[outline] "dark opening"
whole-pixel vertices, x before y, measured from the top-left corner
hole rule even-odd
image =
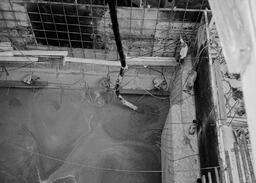
[[[201,169],[202,167],[201,173],[207,177],[209,171],[212,175],[212,182],[215,183],[217,182],[215,175],[215,170],[206,167],[219,167],[219,156],[218,147],[217,132],[216,125],[215,120],[216,122],[216,117],[214,108],[212,88],[210,74],[210,69],[208,55],[208,53],[205,49],[200,56],[197,71],[198,76],[195,85],[195,92],[196,112],[196,116],[199,123],[198,129],[199,133],[198,135],[199,137],[198,141],[199,145],[200,163]],[[208,183],[210,181],[206,178]],[[202,46],[200,50],[204,48]],[[217,169],[220,171],[220,168]]]
[[[82,6],[65,4],[57,4],[35,3],[30,3],[27,7],[28,14],[33,28],[36,39],[39,44],[65,47],[84,48],[96,48],[95,41],[97,37],[95,34],[95,26],[94,28],[95,17],[92,16],[92,11],[90,8]]]
[[[101,36],[97,35],[96,26],[96,20],[101,18],[107,8],[105,0],[98,0],[94,1],[88,0],[77,0],[76,4],[74,0],[46,0],[42,3],[27,3],[27,10],[32,26],[36,39],[39,44],[55,46],[66,47],[82,48],[91,49],[104,49],[104,45],[101,40]],[[137,3],[132,3],[128,0],[122,1],[117,1],[117,6],[137,6]],[[96,6],[98,5],[106,5],[104,6]],[[45,2],[49,1],[49,3]]]

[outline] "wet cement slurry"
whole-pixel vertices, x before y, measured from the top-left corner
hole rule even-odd
[[[142,171],[161,171],[161,163],[160,150],[157,145],[161,143],[161,132],[165,122],[169,107],[169,99],[161,100],[147,96],[123,96],[128,100],[139,106],[139,110],[136,112],[131,110],[120,104],[116,99],[112,93],[99,92],[92,89],[87,91],[58,89],[38,90],[12,89],[0,89],[0,182],[26,183],[49,182],[75,182],[82,183],[86,182],[93,183],[103,182],[106,183],[124,183],[128,182],[137,183],[150,182],[154,183],[161,182],[161,173],[139,172]]]

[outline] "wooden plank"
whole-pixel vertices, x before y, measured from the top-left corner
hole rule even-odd
[[[13,81],[3,80],[1,81],[0,79],[0,87],[3,88],[15,88],[26,89],[41,88],[46,88],[44,87],[48,86],[48,82],[46,81],[34,81],[36,82],[32,85],[29,85],[25,83],[22,81]]]
[[[2,56],[4,57],[0,57],[0,62],[37,62],[38,60],[38,58],[34,57],[14,57]]]
[[[248,127],[247,119],[245,118],[241,118],[230,116],[229,115],[228,120],[229,120],[233,119],[232,124],[233,127]]]
[[[256,182],[255,175],[254,173],[252,161],[250,157],[250,153],[247,145],[247,141],[244,133],[242,133],[242,143],[245,153],[248,165],[249,170],[249,174],[250,172],[252,182]]]
[[[175,59],[175,57],[126,57],[127,61],[153,61],[151,62],[156,61],[168,61],[173,60],[177,61]]]
[[[13,54],[19,56],[25,55],[26,56],[62,56],[66,57],[68,55],[68,51],[53,51],[37,50],[31,50],[27,51],[13,51]]]
[[[233,179],[231,167],[230,157],[229,156],[229,152],[227,151],[225,151],[225,156],[227,167],[228,175],[229,179],[229,183],[233,183]]]
[[[0,42],[0,47],[12,47],[11,43],[9,42]]]
[[[217,108],[219,116],[218,115],[219,119],[221,119],[226,123],[227,118],[227,114],[225,106],[225,101],[223,89],[223,79],[221,73],[220,67],[220,63],[218,62],[214,62],[213,64],[213,68],[215,76],[215,80],[217,89],[216,88],[217,96],[217,101],[218,103]]]
[[[220,183],[220,178],[219,174],[218,169],[216,166],[214,169],[215,173],[216,183]]]
[[[208,183],[212,183],[212,175],[210,170],[208,173]]]
[[[65,59],[65,62],[78,63],[83,63],[90,64],[101,65],[116,66],[121,66],[119,61],[111,61],[96,59],[86,59],[82,58],[68,57],[63,58]]]
[[[12,51],[14,49],[11,47],[0,47],[0,51]]]
[[[206,183],[206,178],[204,174],[202,177],[202,183]]]
[[[11,51],[3,51],[5,52],[0,52],[0,57],[5,56],[13,56],[13,52]]]
[[[178,65],[176,59],[173,57],[145,57],[129,58],[128,56],[127,60],[127,64],[130,65],[141,65],[148,66],[146,65],[157,66],[174,66]]]
[[[234,143],[234,150],[236,159],[238,174],[240,183],[241,182],[243,182],[243,175],[242,171],[241,162],[239,154],[238,144],[235,142]]]
[[[125,60],[127,61],[127,65],[133,65],[152,66],[176,66],[177,64],[176,59],[173,57],[145,57],[129,58],[129,57]],[[65,59],[65,63],[66,62],[83,63],[100,65],[115,66],[121,66],[119,61],[110,61],[98,59],[90,59],[80,58],[70,57],[66,57]]]
[[[244,146],[243,146],[241,141],[239,140],[238,139],[239,145],[239,146],[242,162],[243,168],[245,176],[245,181],[246,179],[245,183],[250,183],[249,172],[246,159],[245,151]]]

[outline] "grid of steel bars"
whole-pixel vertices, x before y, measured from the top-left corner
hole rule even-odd
[[[102,54],[106,60],[110,59],[108,55],[114,55],[117,57],[113,40],[113,36],[110,24],[110,18],[108,15],[108,9],[105,0],[102,5],[94,4],[91,0],[89,4],[85,4],[63,0],[53,1],[21,1],[9,0],[5,2],[6,6],[1,8],[1,17],[0,22],[5,22],[5,27],[11,31],[20,27],[24,28],[23,24],[29,25],[26,27],[34,39],[33,43],[26,41],[27,34],[18,33],[6,35],[9,39],[14,40],[18,38],[24,39],[24,46],[44,46],[50,49],[53,47],[64,47],[69,50],[71,56],[75,56],[74,50],[78,49],[85,50],[90,48],[94,55],[89,57],[97,59]],[[130,7],[118,7],[118,11],[121,12],[119,17],[121,37],[123,38],[125,47],[127,47],[126,54],[132,56],[173,56],[177,50],[175,48],[178,37],[183,34],[187,37],[189,42],[194,42],[196,31],[195,27],[199,26],[198,20],[202,10],[200,9],[182,9],[160,8],[160,0],[157,8],[149,8],[145,6],[141,7],[134,7],[134,4],[131,0]],[[88,57],[88,54],[83,50],[81,57]],[[10,25],[14,21],[16,26]],[[138,12],[142,12],[141,17]],[[10,16],[11,12],[14,15]],[[25,7],[24,9],[18,7]]]

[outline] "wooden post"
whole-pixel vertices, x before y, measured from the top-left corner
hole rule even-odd
[[[202,183],[206,183],[206,178],[204,174],[202,177]]]
[[[251,142],[253,159],[256,160],[256,135],[255,137],[256,129],[256,111],[255,113],[256,99],[255,95],[256,93],[256,83],[255,85],[256,77],[256,49],[255,47],[254,54],[254,58],[251,58],[251,62],[247,68],[245,72],[242,76],[242,84],[244,97],[246,110],[248,123],[250,138]],[[256,161],[254,161],[254,174],[256,171],[256,167],[255,163]]]
[[[216,183],[220,183],[220,179],[218,169],[216,166],[214,169],[215,173]]]
[[[245,177],[246,182],[244,183],[250,183],[249,172],[246,159],[245,151],[241,141],[239,139],[239,146],[242,162],[244,171]]]
[[[208,183],[212,183],[212,175],[210,170],[208,173]]]

